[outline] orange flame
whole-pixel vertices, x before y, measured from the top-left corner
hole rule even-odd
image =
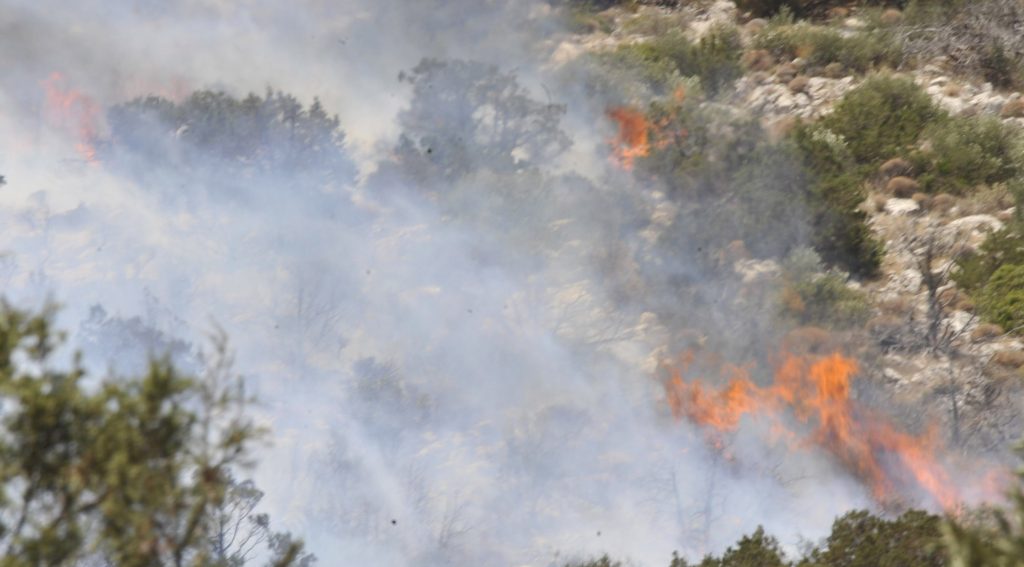
[[[45,116],[50,125],[60,129],[76,137],[75,150],[89,163],[97,163],[96,142],[98,138],[99,106],[89,97],[76,90],[64,87],[64,77],[60,72],[53,72],[42,84],[46,98]]]
[[[812,427],[813,433],[802,442],[823,448],[869,487],[875,499],[882,503],[893,502],[898,487],[909,479],[932,496],[946,510],[956,509],[961,499],[936,455],[941,448],[934,428],[919,436],[903,432],[881,415],[872,415],[850,398],[851,381],[858,371],[857,363],[837,353],[826,357],[786,355],[776,370],[772,384],[762,388],[750,380],[748,370],[727,366],[720,370],[729,380],[720,390],[711,390],[698,381],[683,380],[696,359],[692,353],[687,353],[671,371],[665,386],[668,402],[674,416],[707,427],[715,436],[736,430],[744,416],[759,414],[772,418],[774,436],[790,439],[799,437],[784,424],[784,411],[788,409],[797,420]]]
[[[643,112],[627,107],[610,107],[605,114],[618,125],[618,133],[612,142],[614,154],[622,168],[628,171],[633,170],[636,157],[645,157],[649,155],[651,147],[649,137],[652,126]]]
[[[609,142],[613,149],[614,161],[625,170],[630,171],[634,168],[636,158],[649,156],[652,148],[662,148],[667,146],[671,141],[665,130],[675,116],[675,111],[656,123],[650,121],[643,111],[626,106],[614,106],[606,109],[606,116],[617,124],[618,132]],[[676,108],[686,100],[686,90],[680,86],[672,93],[672,100]],[[685,136],[686,132],[678,132],[679,135]]]

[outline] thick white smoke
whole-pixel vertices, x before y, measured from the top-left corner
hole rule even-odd
[[[869,494],[823,457],[786,455],[765,447],[758,434],[740,433],[727,461],[708,448],[700,432],[671,420],[654,373],[680,313],[656,314],[621,299],[622,290],[652,294],[654,306],[672,303],[672,290],[605,280],[601,260],[619,249],[639,250],[666,213],[656,200],[600,160],[603,118],[544,76],[557,27],[546,5],[522,1],[306,0],[181,0],[170,2],[3,0],[0,20],[0,172],[8,181],[0,191],[0,270],[5,294],[18,304],[40,304],[49,294],[65,305],[60,322],[93,354],[92,367],[130,373],[141,364],[140,354],[174,338],[198,345],[216,322],[227,332],[238,354],[237,370],[249,377],[261,400],[260,415],[274,430],[255,475],[275,524],[305,537],[324,565],[547,565],[604,551],[646,565],[666,565],[673,549],[691,555],[720,549],[762,523],[788,546],[821,535],[837,513],[871,504]],[[121,169],[83,160],[73,128],[47,117],[45,83],[56,71],[62,89],[75,89],[100,107],[98,140],[110,137],[104,115],[110,107],[150,93],[177,100],[197,89],[221,89],[240,97],[272,86],[338,114],[358,174],[325,196],[298,192],[285,174],[234,180],[244,199],[217,198],[217,174],[192,175],[138,161]],[[459,179],[446,204],[402,178],[373,177],[397,143],[399,111],[409,106],[412,87],[396,78],[425,57],[481,60],[515,72],[535,100],[568,104],[573,148],[544,170],[503,177],[480,172]],[[748,319],[692,323],[733,330],[741,346]],[[697,269],[680,260],[663,271],[688,274]]]

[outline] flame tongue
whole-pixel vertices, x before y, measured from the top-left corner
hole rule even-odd
[[[607,116],[618,125],[618,133],[612,142],[614,155],[619,165],[627,171],[633,169],[636,158],[648,156],[651,150],[650,139],[649,140],[651,126],[643,112],[627,107],[618,106],[607,109]]]
[[[91,98],[73,89],[64,87],[64,76],[60,73],[54,71],[42,84],[46,98],[45,117],[50,125],[76,137],[75,149],[88,163],[97,163],[96,142],[98,138],[98,127],[99,107]]]
[[[896,488],[908,479],[929,493],[945,509],[957,507],[960,498],[935,455],[940,447],[934,430],[920,437],[903,432],[882,416],[869,414],[850,398],[851,380],[858,371],[856,362],[837,353],[823,358],[786,355],[776,370],[772,385],[760,388],[750,379],[747,369],[726,366],[722,371],[729,381],[720,390],[711,390],[698,381],[686,381],[683,376],[689,373],[695,359],[692,353],[686,353],[679,365],[671,369],[671,375],[665,386],[668,401],[674,416],[707,427],[717,435],[736,430],[745,415],[761,415],[773,420],[773,430],[788,439],[799,438],[797,434],[787,428],[783,418],[788,413],[814,429],[804,443],[824,448],[841,464],[869,486],[875,499],[882,503],[894,501]]]

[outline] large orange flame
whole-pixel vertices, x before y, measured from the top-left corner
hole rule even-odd
[[[46,98],[45,117],[51,126],[62,130],[75,137],[75,150],[89,163],[97,163],[96,142],[98,138],[99,106],[89,97],[78,91],[64,86],[65,80],[61,73],[54,71],[42,84]]]
[[[762,388],[751,380],[747,370],[727,365],[718,370],[729,380],[721,389],[710,389],[697,380],[684,380],[694,366],[695,356],[687,352],[677,365],[673,365],[665,385],[668,402],[675,418],[683,418],[705,427],[716,436],[736,430],[744,416],[762,415],[773,422],[772,430],[788,439],[798,439],[802,437],[786,425],[785,415],[789,414],[811,427],[811,435],[804,435],[802,443],[822,447],[869,487],[875,499],[882,503],[895,502],[897,490],[910,481],[927,491],[943,509],[954,510],[962,500],[936,456],[941,448],[935,428],[917,436],[902,431],[892,422],[859,406],[850,397],[851,381],[858,372],[857,363],[837,353],[824,357],[785,355],[777,368],[771,385]],[[718,441],[711,441],[716,447],[722,444]]]

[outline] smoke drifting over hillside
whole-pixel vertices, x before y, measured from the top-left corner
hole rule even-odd
[[[38,304],[51,296],[66,306],[60,320],[95,371],[137,372],[147,351],[168,351],[189,368],[214,323],[224,328],[237,352],[237,366],[259,394],[261,415],[274,432],[254,473],[274,522],[303,536],[324,565],[550,565],[578,554],[611,552],[646,565],[664,564],[674,549],[691,556],[718,549],[762,523],[789,545],[820,536],[835,515],[851,508],[878,506],[873,489],[827,451],[769,443],[756,419],[741,421],[723,452],[698,425],[675,420],[663,386],[665,367],[687,348],[703,345],[740,364],[778,349],[770,312],[732,301],[749,290],[739,278],[721,278],[695,259],[699,244],[670,237],[689,214],[609,160],[615,129],[600,95],[587,100],[550,73],[558,21],[544,2],[433,0],[78,2],[6,0],[0,19],[0,170],[8,182],[0,191],[3,292],[15,303]],[[229,130],[193,119],[210,109],[238,118]],[[936,510],[941,503],[913,488],[903,498]]]

